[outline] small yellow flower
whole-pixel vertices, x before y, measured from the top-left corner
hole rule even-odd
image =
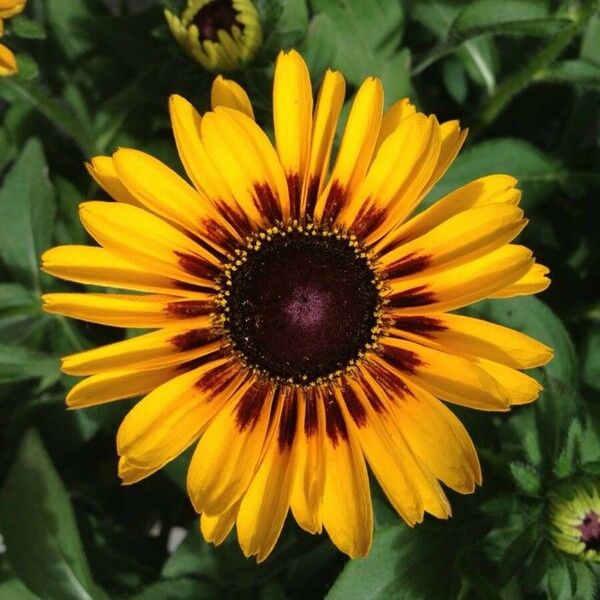
[[[600,562],[600,484],[596,482],[576,485],[563,497],[554,501],[551,512],[552,528],[552,539],[555,546],[560,550],[566,553],[578,556],[582,560]]]
[[[2,37],[4,30],[4,25],[3,20],[11,17],[23,11],[27,0],[0,0],[0,37]],[[9,76],[17,73],[18,68],[14,54],[10,49],[2,44],[0,44],[0,76]]]
[[[212,71],[226,71],[238,69],[246,62],[251,59],[262,42],[262,32],[256,8],[250,0],[188,0],[187,6],[180,18],[165,9],[165,16],[172,32],[179,44],[206,69]]]
[[[205,539],[219,544],[235,525],[244,554],[264,560],[273,549],[288,513],[309,533],[327,531],[333,542],[351,557],[366,556],[371,544],[373,518],[367,463],[398,514],[412,526],[429,513],[445,520],[452,513],[441,482],[460,493],[471,493],[481,481],[480,463],[467,431],[443,401],[482,410],[501,411],[536,400],[541,385],[520,370],[544,365],[553,355],[549,348],[518,331],[451,312],[480,300],[534,294],[548,287],[547,269],[536,263],[529,249],[511,242],[526,225],[514,177],[498,173],[470,182],[415,216],[416,208],[453,161],[467,135],[456,120],[440,123],[402,98],[384,113],[383,87],[378,79],[368,77],[357,92],[334,160],[332,146],[345,96],[343,74],[328,69],[314,101],[307,65],[296,51],[280,54],[275,67],[273,93],[274,145],[256,122],[249,97],[237,83],[216,77],[211,94],[212,110],[202,115],[181,96],[170,97],[171,118],[178,152],[191,184],[149,154],[127,148],[92,160],[88,171],[116,202],[88,201],[80,206],[81,221],[100,246],[60,246],[41,257],[45,272],[76,282],[146,292],[142,294],[46,293],[44,310],[106,325],[157,329],[137,337],[63,358],[64,372],[86,377],[69,392],[67,405],[79,408],[145,395],[125,418],[117,434],[120,476],[127,485],[148,477],[190,446],[197,445],[188,470],[188,490]]]

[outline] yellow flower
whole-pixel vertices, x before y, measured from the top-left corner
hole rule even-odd
[[[330,169],[332,145],[346,87],[340,72],[326,71],[314,108],[308,69],[297,52],[280,53],[274,74],[274,146],[254,120],[250,100],[239,85],[217,76],[212,87],[212,110],[201,116],[183,97],[171,96],[170,111],[177,147],[191,185],[153,157],[134,149],[120,149],[111,157],[96,157],[89,166],[91,175],[117,202],[83,202],[80,220],[101,247],[61,246],[44,253],[43,270],[70,281],[147,292],[136,295],[61,293],[44,296],[46,311],[113,326],[154,328],[158,331],[63,358],[63,371],[88,377],[71,389],[66,402],[72,409],[148,394],[126,415],[117,436],[122,481],[130,484],[153,473],[197,441],[188,476],[188,490],[206,539],[219,544],[235,525],[244,554],[264,560],[276,542],[289,509],[300,526],[312,533],[326,530],[335,544],[351,557],[366,556],[372,543],[372,510],[366,461],[399,515],[411,525],[422,521],[426,512],[445,519],[452,512],[440,482],[461,493],[471,493],[481,481],[479,461],[466,429],[439,399],[480,410],[501,411],[535,400],[541,386],[519,370],[539,366],[551,359],[551,350],[534,339],[502,326],[448,312],[488,297],[499,298],[536,293],[548,287],[547,269],[537,264],[528,248],[510,243],[525,225],[514,177],[493,174],[465,185],[414,217],[414,210],[455,158],[466,135],[456,120],[444,123],[420,113],[405,98],[383,113],[383,89],[378,79],[368,78],[357,91],[337,155]]]
[[[180,18],[165,9],[165,17],[174,36],[180,45],[208,71],[227,71],[237,69],[252,58],[262,42],[262,32],[257,11],[251,0],[188,0],[187,7]]]
[[[2,37],[4,30],[4,25],[3,20],[20,13],[25,8],[26,0],[0,0],[0,37]],[[9,76],[18,73],[18,68],[15,57],[11,50],[3,44],[0,44],[0,76]]]
[[[566,553],[577,556],[583,560],[600,562],[600,482],[587,482],[573,485],[570,490],[564,493],[564,497],[558,498],[553,502],[551,510],[552,540],[555,546],[560,550]]]

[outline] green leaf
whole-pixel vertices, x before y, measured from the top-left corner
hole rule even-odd
[[[595,475],[600,476],[600,460],[596,461],[595,461],[584,463],[582,466],[583,471],[591,475]]]
[[[571,587],[571,583],[569,571],[567,564],[562,562],[560,563],[555,563],[548,571],[546,578],[546,588],[549,600],[567,600],[572,598]]]
[[[415,3],[411,8],[411,13],[414,18],[437,35],[439,44],[426,53],[418,62],[414,69],[415,74],[419,73],[437,60],[450,53],[462,49],[462,58],[466,65],[479,71],[489,94],[493,92],[495,82],[492,66],[479,44],[484,41],[480,36],[502,34],[517,35],[551,36],[572,22],[566,19],[550,18],[544,4],[533,0],[479,0],[467,3],[461,11],[459,6],[444,2],[427,0]],[[488,54],[491,47],[487,47]]]
[[[448,92],[453,99],[459,104],[463,104],[466,99],[468,92],[468,86],[465,69],[459,60],[454,58],[450,58],[445,60],[442,67],[442,78]]]
[[[576,419],[569,426],[564,445],[557,458],[554,467],[554,474],[559,478],[566,478],[573,470],[574,464],[579,455],[579,449],[583,432],[580,421]]]
[[[18,75],[14,78],[15,81],[20,80],[24,82],[28,82],[34,80],[39,76],[40,69],[36,60],[30,54],[17,53]]]
[[[34,594],[24,585],[22,581],[16,578],[14,578],[0,583],[0,598],[7,600],[39,600],[40,596]]]
[[[94,48],[94,44],[85,26],[93,25],[96,16],[91,9],[89,0],[82,0],[75,2],[71,0],[53,0],[46,4],[47,17],[49,25],[53,32],[53,37],[57,45],[61,48],[67,59],[73,62]]]
[[[39,292],[41,288],[39,276],[39,257],[51,244],[52,230],[56,209],[53,189],[48,178],[46,162],[40,141],[33,139],[26,144],[14,165],[7,175],[0,192],[0,258],[17,280]]]
[[[580,51],[580,57],[584,60],[588,61],[600,66],[600,13],[596,13],[589,21],[585,29],[582,40]]]
[[[528,495],[536,496],[540,492],[541,486],[541,481],[538,471],[532,466],[516,462],[512,462],[510,465],[511,472],[516,483],[521,490]]]
[[[600,90],[600,65],[595,64],[584,60],[573,59],[555,63],[540,73],[535,79],[558,83],[563,83],[596,90]]]
[[[413,91],[410,79],[410,52],[407,48],[399,52],[384,64],[380,72],[380,76],[385,92],[385,106],[388,107],[401,98],[411,96]]]
[[[141,592],[129,598],[131,600],[176,600],[198,598],[204,600],[218,599],[222,597],[215,588],[204,582],[190,578],[182,578],[178,579],[170,579],[159,581],[148,586]]]
[[[0,283],[0,317],[3,317],[15,314],[20,314],[24,312],[39,312],[40,302],[29,290],[21,285],[14,283]],[[38,309],[33,310],[34,306]]]
[[[455,564],[460,549],[465,543],[464,535],[467,529],[473,534],[473,523],[445,522],[443,527],[431,520],[413,529],[407,527],[399,523],[375,531],[372,547],[369,554],[365,559],[348,561],[327,595],[327,600],[345,600],[349,598],[356,598],[372,600],[392,598],[406,600],[412,600],[416,598],[433,599],[448,597],[458,577],[458,570]]]
[[[486,300],[464,310],[469,314],[482,318],[516,329],[533,337],[551,347],[554,351],[554,359],[543,369],[552,377],[575,387],[578,380],[578,362],[576,352],[572,341],[564,325],[552,310],[535,297],[531,296],[524,296],[509,299],[495,300]]]
[[[539,204],[561,183],[566,182],[568,173],[559,161],[548,156],[524,140],[501,138],[482,142],[470,147],[459,155],[448,171],[427,197],[424,206],[428,206],[446,194],[476,178],[495,173],[508,173],[519,179],[519,188],[523,190],[523,198],[521,204],[526,211]]]
[[[593,325],[587,335],[582,353],[583,359],[582,377],[585,384],[594,389],[600,389],[600,327]]]
[[[546,36],[553,35],[571,22],[566,19],[553,18],[549,16],[545,4],[534,0],[476,0],[467,4],[454,20],[449,31],[449,38],[453,41],[461,41],[485,34],[506,34],[513,35],[522,34],[538,36]]]
[[[539,528],[536,521],[536,513],[525,524],[520,527],[517,534],[506,547],[498,561],[499,567],[495,580],[499,587],[502,587],[511,580],[514,575],[520,570],[525,562],[535,553],[540,541],[540,535]]]
[[[348,562],[325,598],[329,600],[345,600],[349,598],[358,598],[371,600],[389,598],[397,588],[395,584],[396,580],[396,567],[402,556],[401,540],[405,535],[401,526],[394,525],[382,530],[375,536],[371,550],[367,558]]]
[[[41,335],[44,324],[48,322],[48,316],[41,311],[40,299],[28,289],[18,284],[5,283],[0,285],[0,344],[21,345],[37,345],[31,344],[34,334]]]
[[[600,569],[596,566],[592,564],[587,564],[580,562],[573,561],[570,566],[572,578],[574,581],[575,593],[575,597],[585,600],[594,600],[600,579]]]
[[[11,383],[42,377],[59,377],[59,361],[56,359],[25,347],[5,345],[0,345],[0,384]]]
[[[86,244],[88,240],[87,234],[85,230],[81,225],[78,215],[78,207],[85,195],[68,180],[60,176],[53,178],[57,196],[58,212],[58,217],[55,230],[55,243],[60,244]]]
[[[24,437],[0,494],[0,526],[7,549],[7,555],[14,570],[31,591],[45,598],[59,598],[63,600],[90,600],[103,597],[96,589],[85,556],[69,497],[37,433],[31,429]]]
[[[349,82],[358,86],[367,76],[380,76],[388,59],[392,57],[401,40],[403,21],[403,13],[401,5],[397,0],[374,0],[367,2],[360,0],[312,0],[312,7],[315,13],[327,15],[335,26],[334,30],[336,53],[331,66],[342,71]]]
[[[55,99],[45,88],[36,82],[21,80],[16,77],[0,79],[0,92],[5,89],[15,101],[29,105],[37,110],[48,119],[59,129],[71,137],[86,157],[97,154],[93,135],[76,116],[72,107],[60,100]]]
[[[590,469],[592,464],[600,458],[600,427],[598,427],[598,421],[590,415],[583,429],[580,440],[578,440],[578,455],[577,459],[582,463],[588,465],[584,468]]]
[[[536,466],[540,464],[542,457],[539,444],[539,439],[535,430],[528,429],[524,432],[523,443],[524,448],[528,461],[532,464]]]
[[[304,41],[300,49],[301,53],[308,65],[313,81],[318,81],[324,71],[332,64],[336,51],[336,33],[334,24],[326,14],[322,13],[317,15],[310,21]]]
[[[581,400],[572,387],[557,379],[547,378],[544,382],[544,389],[534,405],[535,422],[543,445],[541,449],[543,454],[547,471],[550,472],[556,464],[557,458],[565,446],[571,424],[582,412],[583,407]]]
[[[288,44],[293,44],[303,37],[307,28],[309,15],[306,0],[289,0],[283,3],[281,16],[277,25],[277,32]]]
[[[2,172],[6,166],[8,164],[13,160],[16,153],[16,146],[13,140],[9,136],[5,127],[0,127],[0,172]]]
[[[19,15],[10,20],[11,33],[18,37],[30,39],[45,39],[46,33],[42,25],[37,22],[22,15]]]
[[[451,24],[460,10],[460,8],[450,3],[436,0],[421,0],[423,1],[409,4],[410,17],[422,25],[428,30],[432,32],[436,37],[442,39],[446,38]]]

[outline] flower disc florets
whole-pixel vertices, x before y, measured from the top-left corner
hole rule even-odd
[[[340,231],[312,224],[296,224],[274,227],[249,239],[246,248],[239,251],[226,267],[221,283],[220,301],[222,324],[236,350],[240,352],[246,363],[269,377],[306,385],[329,378],[351,366],[376,339],[380,324],[380,284],[372,263],[355,238]]]

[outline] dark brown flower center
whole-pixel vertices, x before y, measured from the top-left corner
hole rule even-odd
[[[230,32],[233,26],[236,25],[242,30],[244,25],[237,21],[237,17],[238,13],[230,0],[214,0],[204,5],[196,14],[192,21],[198,28],[200,41],[207,40],[218,41],[218,31],[223,30]]]
[[[577,528],[581,533],[580,540],[585,543],[585,549],[588,550],[600,551],[600,519],[598,514],[591,509],[585,516],[581,524]]]
[[[261,241],[259,249],[250,249],[223,286],[226,305],[224,309],[225,327],[235,348],[242,353],[247,363],[273,377],[300,383],[310,383],[344,369],[356,359],[373,340],[378,325],[379,293],[375,275],[367,259],[356,244],[345,238],[320,230],[294,230],[272,235],[270,240]]]

